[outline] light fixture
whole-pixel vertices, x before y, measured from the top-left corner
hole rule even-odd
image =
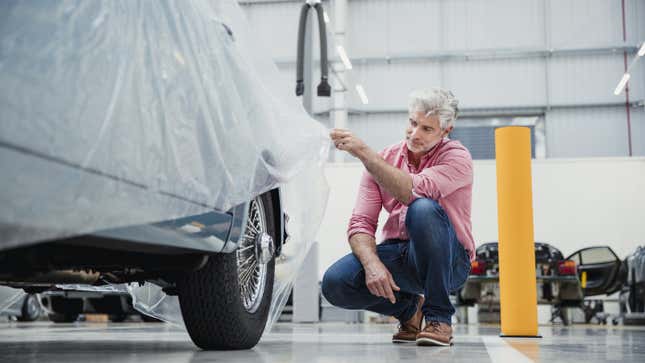
[[[631,77],[629,73],[625,73],[614,91],[614,95],[618,95],[622,92],[630,78]]]
[[[366,93],[362,85],[358,84],[355,87],[356,90],[360,98],[362,103],[366,105],[367,104],[369,103]]]
[[[337,52],[342,62],[347,70],[351,70],[352,69],[352,65],[350,60],[345,51],[344,47],[342,45],[338,45],[340,46],[337,46]]]
[[[325,23],[329,23],[330,21],[330,19],[326,11],[324,11],[323,14],[323,18]]]
[[[641,46],[640,50],[638,52],[638,56],[640,57],[645,56],[645,42],[643,42],[643,44]]]

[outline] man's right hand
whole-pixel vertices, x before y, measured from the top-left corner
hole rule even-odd
[[[380,261],[375,261],[365,266],[366,284],[369,290],[373,295],[386,298],[393,304],[396,302],[395,296],[393,291],[400,291],[400,288],[396,284],[391,274],[384,264]]]

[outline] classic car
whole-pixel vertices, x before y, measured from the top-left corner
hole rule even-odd
[[[186,4],[169,1],[131,2],[20,1],[0,3],[0,172],[0,284],[37,294],[64,285],[106,286],[110,284],[156,284],[167,294],[178,296],[184,323],[194,343],[204,349],[246,349],[255,346],[263,333],[272,301],[275,261],[286,241],[286,220],[280,186],[322,155],[324,128],[309,116],[289,92],[291,88],[269,88],[270,81],[280,78],[272,60],[258,48],[237,2],[196,0]],[[80,305],[70,304],[56,313],[69,320],[79,313]]]

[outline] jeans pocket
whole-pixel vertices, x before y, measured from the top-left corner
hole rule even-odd
[[[406,262],[409,249],[409,242],[402,242],[398,244],[400,256],[401,257],[404,262],[405,260]]]

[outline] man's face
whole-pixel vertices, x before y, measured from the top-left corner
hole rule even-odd
[[[449,133],[452,128],[452,126],[445,130],[441,130],[438,115],[431,115],[426,117],[423,112],[416,112],[409,115],[408,126],[406,130],[406,141],[408,149],[415,154],[423,154],[427,152],[441,140],[445,136]]]

